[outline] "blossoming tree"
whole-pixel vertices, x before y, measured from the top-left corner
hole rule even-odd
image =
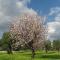
[[[46,26],[44,25],[44,21],[42,17],[36,14],[31,14],[33,15],[29,14],[21,14],[21,15],[15,18],[14,20],[15,20],[10,26],[10,38],[12,39],[10,39],[12,42],[11,47],[12,45],[12,49],[16,49],[20,46],[25,46],[25,45],[31,49],[32,51],[32,56],[33,58],[35,54],[35,50],[43,46],[44,42],[46,39]]]

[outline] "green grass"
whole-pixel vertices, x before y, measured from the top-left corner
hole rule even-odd
[[[60,60],[60,53],[59,53],[55,51],[49,51],[47,54],[43,51],[37,51],[34,59],[31,58],[31,51],[21,51],[19,52],[15,52],[12,54],[10,54],[10,55],[5,52],[0,52],[0,60]]]

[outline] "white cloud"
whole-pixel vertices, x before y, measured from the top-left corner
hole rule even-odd
[[[27,13],[32,14],[36,14],[38,13],[31,8],[28,8],[27,3],[28,2],[30,2],[30,0],[23,0],[21,1],[19,3],[19,0],[16,4],[16,5],[18,8],[21,14],[22,13]]]
[[[56,21],[60,22],[60,11],[55,18],[55,22]]]
[[[49,15],[55,15],[59,13],[60,11],[60,7],[54,7],[56,8],[51,8],[50,11]]]
[[[49,16],[54,16],[54,21],[53,22],[49,22],[47,23],[48,27],[48,38],[51,39],[60,39],[60,7],[55,7],[57,8],[52,8],[49,14]]]
[[[12,21],[12,17],[19,15],[21,14],[19,13],[25,13],[36,14],[38,13],[31,8],[28,8],[27,4],[30,3],[30,0],[0,0],[0,34],[1,32],[0,36],[1,36],[3,32],[8,30],[8,24]]]

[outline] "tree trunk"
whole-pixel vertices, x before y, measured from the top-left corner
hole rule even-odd
[[[45,50],[47,54],[48,52],[48,47],[49,46],[45,45]]]
[[[25,45],[30,48],[32,52],[32,58],[36,57],[35,56],[35,50],[33,46],[33,40],[27,44]]]
[[[33,47],[32,49],[32,58],[36,57],[35,56],[35,51]]]
[[[57,50],[59,54],[59,47]]]
[[[46,48],[46,53],[48,53],[48,50]]]
[[[12,54],[12,50],[8,48],[7,52],[8,54]]]
[[[8,47],[7,52],[8,54],[12,54],[12,52],[11,41],[8,43]]]

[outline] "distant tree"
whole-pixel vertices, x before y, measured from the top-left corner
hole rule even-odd
[[[54,40],[53,43],[53,49],[57,50],[59,53],[60,47],[60,40]]]
[[[19,45],[24,46],[25,45],[31,49],[32,51],[32,56],[33,58],[35,54],[35,50],[38,48],[42,47],[44,42],[45,39],[46,41],[46,25],[45,27],[44,22],[42,18],[43,17],[33,14],[34,15],[26,14],[22,14],[22,15],[16,18],[15,17],[16,22],[13,22],[10,26],[10,30],[11,40],[13,44],[12,43],[12,48],[17,49],[17,48]]]
[[[50,40],[46,40],[44,44],[46,53],[50,50],[51,50],[51,41]]]
[[[10,33],[8,32],[4,32],[1,40],[2,49],[5,50],[7,50],[9,54],[10,53],[11,53],[10,49],[11,51],[10,39]]]

